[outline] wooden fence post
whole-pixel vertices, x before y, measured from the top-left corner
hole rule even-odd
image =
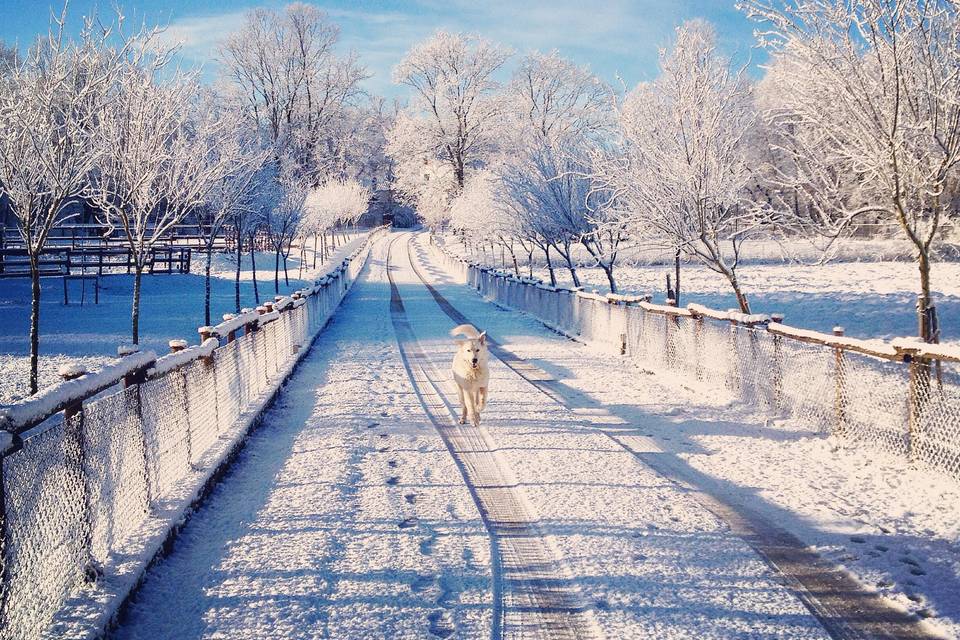
[[[923,422],[926,405],[929,399],[931,378],[930,361],[919,355],[919,350],[913,349],[904,349],[904,361],[909,363],[909,420],[906,446],[909,462],[914,464],[917,460],[917,442],[922,432]]]
[[[93,520],[92,515],[93,507],[88,475],[86,471],[87,448],[84,419],[83,401],[79,400],[63,410],[63,422],[66,437],[72,438],[76,451],[74,463],[78,474],[83,500],[81,519],[81,533],[84,557],[83,575],[86,582],[94,584],[102,572],[96,565],[93,556]],[[78,365],[69,365],[60,369],[60,376],[64,382],[77,379],[87,374],[87,369]]]
[[[149,468],[149,454],[145,431],[143,427],[143,413],[141,389],[141,384],[146,381],[146,371],[154,362],[150,362],[144,366],[126,374],[122,381],[123,388],[136,387],[136,414],[140,425],[141,447],[141,452],[143,464],[145,497],[145,508],[150,509],[153,499],[150,483]],[[117,354],[122,357],[139,352],[137,346],[120,346]]]
[[[230,343],[234,341],[236,336],[236,331],[235,329],[228,332],[227,343]],[[222,317],[223,321],[229,321],[234,319],[234,314],[229,313],[225,313]]]
[[[772,369],[774,401],[774,409],[777,414],[783,409],[783,340],[779,334],[772,334],[774,355]],[[770,314],[772,322],[780,324],[784,322],[785,316],[781,313]]]
[[[838,435],[842,435],[846,432],[847,420],[846,377],[845,371],[844,350],[839,347],[834,347],[834,372],[835,384],[834,411],[836,424],[834,433]],[[833,336],[843,337],[845,333],[844,327],[837,326],[832,329]]]
[[[702,359],[701,355],[703,338],[702,333],[703,332],[704,320],[703,315],[691,309],[691,319],[693,322],[693,345],[694,371],[695,375],[698,380],[703,380],[704,376],[702,368]]]
[[[729,320],[729,344],[731,361],[732,367],[730,379],[731,390],[741,394],[743,388],[741,376],[741,370],[739,354],[737,343],[738,324],[736,320]],[[729,312],[740,312],[736,309],[730,309]]]

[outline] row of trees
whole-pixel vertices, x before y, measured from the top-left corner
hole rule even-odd
[[[490,243],[516,258],[516,249],[544,254],[552,280],[555,261],[569,269],[573,283],[580,284],[571,248],[579,244],[606,273],[611,291],[616,291],[615,264],[626,243],[658,246],[706,265],[728,280],[743,312],[751,311],[737,272],[744,244],[756,236],[824,239],[827,245],[867,222],[894,225],[915,249],[919,271],[918,332],[925,340],[937,340],[937,318],[930,294],[930,257],[944,221],[957,215],[960,150],[960,20],[956,4],[945,0],[793,0],[787,3],[747,0],[740,6],[757,24],[758,45],[771,53],[762,80],[756,81],[717,51],[714,28],[699,19],[678,27],[672,47],[660,51],[659,76],[626,92],[613,90],[584,68],[553,54],[532,53],[520,61],[508,83],[496,82],[512,52],[478,37],[440,33],[412,49],[396,69],[395,81],[411,88],[412,101],[387,134],[387,151],[396,163],[396,183],[430,226],[450,225],[470,244]]]
[[[156,244],[170,241],[173,228],[190,216],[198,222],[206,238],[206,273],[205,322],[210,323],[210,274],[214,242],[229,229],[237,244],[236,308],[240,311],[240,255],[245,242],[253,254],[258,236],[266,236],[276,254],[274,282],[278,292],[280,261],[285,266],[295,238],[317,237],[358,218],[366,208],[370,193],[359,183],[380,171],[375,152],[359,161],[347,153],[361,137],[374,148],[382,138],[380,103],[360,104],[356,85],[365,76],[352,57],[341,59],[332,54],[338,30],[314,7],[292,4],[281,13],[259,10],[249,13],[244,27],[223,45],[223,77],[214,90],[200,85],[197,74],[178,67],[175,47],[164,46],[157,28],[127,34],[122,14],[110,26],[89,17],[76,38],[67,38],[66,9],[52,20],[50,32],[23,53],[6,48],[0,64],[0,192],[16,221],[32,272],[30,393],[38,391],[38,373],[41,258],[52,230],[69,219],[77,201],[92,205],[110,233],[120,230],[134,265],[130,331],[134,345],[140,341],[140,283]]]

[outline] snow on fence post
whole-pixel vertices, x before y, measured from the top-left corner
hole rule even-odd
[[[774,356],[773,361],[772,373],[774,400],[774,411],[778,416],[783,406],[783,374],[782,370],[783,362],[783,339],[780,334],[774,333],[772,335]],[[783,323],[785,319],[784,313],[773,313],[771,317],[772,322],[779,324]]]
[[[843,435],[846,430],[846,383],[844,349],[838,346],[833,348],[834,354],[834,378],[835,382],[834,403],[835,428],[833,432],[837,435]],[[843,337],[845,333],[843,326],[835,326],[832,331],[833,335],[839,337]]]
[[[227,343],[233,342],[236,338],[236,329],[233,329],[228,332],[227,339]],[[222,315],[222,321],[227,322],[234,319],[235,315],[230,313],[226,313]]]

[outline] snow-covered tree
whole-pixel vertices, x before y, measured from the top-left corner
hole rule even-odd
[[[457,193],[464,187],[468,169],[480,167],[497,145],[497,137],[503,109],[502,102],[496,94],[499,85],[494,76],[510,56],[510,52],[498,45],[476,36],[439,32],[411,49],[394,71],[393,81],[412,89],[412,106],[389,135],[388,152],[396,161],[438,161],[448,166],[454,178]]]
[[[918,332],[927,341],[938,340],[938,325],[930,285],[931,250],[944,219],[955,214],[947,196],[951,182],[956,180],[960,149],[960,11],[952,0],[796,0],[783,4],[749,0],[740,4],[750,16],[760,22],[759,39],[773,57],[764,105],[779,135],[779,149],[789,160],[773,173],[781,210],[786,208],[798,192],[809,206],[809,218],[794,221],[802,228],[811,227],[834,237],[853,229],[866,215],[896,223],[916,252],[919,273]]]
[[[725,277],[732,286],[741,310],[749,314],[749,305],[736,274],[742,244],[761,225],[755,209],[743,206],[751,171],[746,162],[748,136],[756,118],[752,103],[752,88],[742,69],[731,69],[728,61],[716,51],[715,32],[709,24],[698,20],[680,25],[673,49],[660,52],[660,74],[653,82],[642,83],[626,97],[619,116],[623,138],[622,153],[598,158],[598,181],[609,195],[608,219],[613,225],[624,224],[634,236],[665,248],[677,249]]]
[[[576,286],[580,284],[571,250],[573,244],[581,243],[599,258],[597,262],[607,274],[611,287],[615,291],[613,275],[616,253],[602,251],[597,245],[597,229],[592,221],[596,214],[591,208],[592,181],[589,169],[589,146],[602,141],[612,133],[613,92],[588,70],[561,58],[555,51],[549,55],[532,53],[521,62],[509,86],[508,99],[512,134],[508,147],[512,151],[504,156],[502,172],[507,192],[511,194],[528,238],[544,252],[551,280],[555,282],[551,248],[563,257]]]
[[[235,311],[240,312],[239,273],[242,254],[243,232],[236,232],[244,226],[245,218],[249,218],[253,197],[253,190],[259,186],[257,178],[270,153],[261,149],[256,138],[250,135],[249,122],[242,112],[222,106],[216,95],[208,94],[203,108],[220,122],[221,128],[218,143],[210,146],[208,158],[210,163],[222,168],[220,175],[207,192],[202,211],[198,213],[201,231],[205,246],[205,276],[204,321],[207,326],[211,323],[210,306],[210,286],[212,255],[215,242],[222,235],[225,225],[233,221],[238,226],[235,230],[237,243],[237,270],[235,284]]]
[[[336,133],[352,100],[359,94],[358,83],[368,76],[353,54],[338,56],[335,50],[339,37],[339,29],[324,12],[311,5],[297,2],[287,5],[282,12],[261,8],[249,11],[241,28],[229,36],[221,46],[220,57],[224,76],[233,86],[277,154],[298,167],[297,171],[314,183],[319,182],[325,171],[324,160],[332,153],[336,156],[340,147]]]
[[[399,191],[401,200],[415,208],[422,221],[432,229],[438,229],[444,226],[449,218],[449,207],[459,191],[455,175],[449,164],[425,158],[406,156],[400,156],[395,159],[395,171],[394,188]],[[402,115],[397,124],[403,119]]]
[[[355,224],[367,210],[371,192],[356,180],[329,180],[308,193],[304,205],[305,233],[314,235],[316,255],[316,237],[340,225]]]
[[[142,275],[150,260],[153,247],[168,237],[185,216],[202,206],[209,191],[229,170],[223,158],[217,159],[214,153],[223,137],[223,127],[216,115],[199,108],[197,82],[193,76],[168,71],[169,52],[154,50],[147,55],[127,57],[95,129],[99,157],[85,195],[99,208],[106,223],[123,231],[133,264],[134,282],[132,305],[132,342],[139,343],[140,296]]]
[[[109,86],[117,73],[119,56],[134,43],[119,43],[119,49],[107,45],[111,32],[95,26],[92,21],[86,21],[76,42],[67,39],[66,10],[53,19],[48,35],[40,40],[22,57],[4,52],[0,77],[0,195],[6,196],[29,260],[31,280],[30,352],[30,393],[38,391],[40,288],[39,261],[52,228],[65,220],[67,208],[81,195],[86,177],[97,157],[92,138],[95,123],[101,115]],[[140,47],[150,38],[141,34]]]
[[[264,211],[263,227],[268,236],[271,248],[275,255],[275,264],[274,275],[275,293],[279,293],[279,271],[282,259],[285,283],[289,285],[287,262],[293,241],[297,236],[304,210],[304,204],[308,190],[303,179],[299,178],[287,167],[280,171],[277,181],[278,197],[274,206],[270,209]]]

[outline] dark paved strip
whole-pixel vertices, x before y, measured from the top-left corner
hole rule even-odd
[[[492,633],[494,638],[525,638],[585,639],[601,637],[597,626],[557,552],[546,540],[540,528],[537,517],[527,504],[511,471],[500,462],[485,430],[458,423],[428,371],[432,368],[410,326],[401,295],[391,272],[390,259],[395,238],[388,249],[386,264],[391,291],[390,309],[402,359],[423,407],[456,462],[473,497],[491,538],[494,588],[494,622]]]

